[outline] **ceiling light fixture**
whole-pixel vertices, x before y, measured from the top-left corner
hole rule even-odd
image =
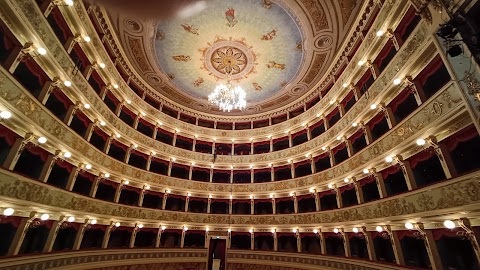
[[[227,84],[220,84],[216,86],[212,93],[208,95],[208,101],[213,104],[217,105],[222,112],[229,112],[234,109],[243,110],[246,106],[246,94],[244,90],[239,86],[235,86],[235,87],[231,84],[230,79],[231,74],[227,74]]]

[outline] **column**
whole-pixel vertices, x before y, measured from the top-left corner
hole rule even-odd
[[[133,127],[135,129],[137,129],[139,121],[141,117],[141,116],[140,112],[139,114],[137,114],[134,120],[132,128]]]
[[[140,224],[136,224],[132,232],[129,243],[129,248],[133,248],[135,245],[135,241],[137,233],[140,230],[139,225]]]
[[[291,177],[292,179],[295,178],[295,168],[293,163],[290,163],[290,167]]]
[[[370,128],[368,125],[364,125],[364,123],[362,122],[360,122],[360,125],[364,134],[367,146],[368,145],[370,145],[373,141],[373,139]]]
[[[191,180],[192,179],[192,175],[193,165],[192,163],[189,168],[188,179]]]
[[[331,168],[332,167],[334,167],[336,162],[335,163],[335,158],[332,150],[331,149],[327,149],[330,161]]]
[[[251,142],[251,147],[250,154],[252,154],[253,156],[254,152],[254,144],[252,140]]]
[[[386,225],[385,227],[390,237],[390,238],[392,245],[393,251],[395,256],[395,260],[398,265],[405,265],[405,262],[401,245],[398,235],[396,231],[392,231],[390,225]]]
[[[209,247],[210,240],[209,233],[207,230],[205,233],[205,239],[204,243],[205,241],[204,248],[206,249],[210,248]]]
[[[209,175],[210,177],[209,182],[213,182],[213,168],[210,169],[210,174]]]
[[[294,213],[298,213],[298,201],[296,195],[296,194],[294,191],[292,198],[293,198],[294,206]]]
[[[169,177],[171,174],[172,167],[174,160],[172,159],[170,159],[169,162],[167,174]]]
[[[81,106],[82,105],[78,102],[75,104],[70,105],[67,111],[63,121],[67,126],[70,126],[71,122],[72,121],[74,116],[76,112]]]
[[[370,70],[375,81],[378,77],[378,76],[380,73],[379,69],[377,64],[373,63],[372,63],[369,59],[366,63],[367,66]]]
[[[165,192],[163,197],[162,204],[162,210],[165,210],[166,205],[168,196],[168,193]]]
[[[185,228],[182,229],[181,239],[180,248],[183,248],[184,247],[185,233]]]
[[[320,203],[320,201],[317,190],[315,188],[314,193],[315,202],[316,210],[317,212],[321,210]]]
[[[396,124],[396,120],[395,118],[392,110],[391,107],[385,106],[383,103],[379,105],[380,108],[384,114],[387,121],[387,122],[389,129],[392,129]]]
[[[251,207],[251,215],[254,215],[255,211],[254,213],[254,199],[252,198],[250,199]]]
[[[97,122],[91,122],[93,123],[89,123],[86,130],[84,137],[84,138],[86,141],[90,141],[92,134],[97,124]]]
[[[350,157],[354,155],[354,152],[352,144],[350,139],[345,138],[344,141],[345,144],[347,149],[348,155]]]
[[[103,152],[108,155],[110,147],[111,147],[112,142],[115,138],[115,135],[113,134],[109,136],[106,141],[103,149]]]
[[[385,186],[383,177],[381,173],[378,172],[377,173],[375,168],[371,168],[370,171],[372,175],[375,179],[378,189],[380,198],[384,198],[387,197],[387,194]]]
[[[46,81],[41,90],[41,91],[38,96],[38,99],[44,106],[48,100],[49,97],[54,89],[60,85],[60,81],[58,78],[54,78],[53,81]]]
[[[211,212],[211,198],[209,197],[207,201],[207,214],[210,214]]]
[[[445,144],[441,143],[438,143],[438,142],[435,136],[431,136],[426,139],[427,141],[435,151],[436,154],[439,160],[445,175],[447,179],[449,179],[453,177],[456,177],[458,174],[454,165],[453,160]]]
[[[227,230],[227,249],[230,249],[231,247],[231,241],[232,243],[231,238],[231,230],[229,227]]]
[[[57,150],[55,154],[56,155],[50,154],[48,155],[41,172],[39,177],[39,181],[46,183],[58,157],[61,155],[61,151]]]
[[[342,235],[343,239],[345,255],[347,257],[351,257],[351,253],[350,244],[349,240],[348,233],[344,231],[343,227],[341,230],[340,228],[340,234]]]
[[[231,197],[229,200],[229,214],[231,215],[233,212],[233,201]]]
[[[89,196],[93,198],[95,198],[95,197],[98,187],[99,184],[102,179],[102,177],[100,176],[96,176],[93,184],[90,191]]]
[[[123,106],[125,106],[125,101],[121,101],[117,106],[115,110],[115,113],[117,117],[119,117],[121,113]]]
[[[195,152],[196,146],[196,139],[197,141],[196,137],[197,139],[196,135],[193,139],[192,147],[192,151]]]
[[[83,75],[87,81],[88,81],[93,71],[94,70],[98,68],[98,65],[97,64],[93,65],[89,64],[90,65],[87,65],[83,73]]]
[[[45,253],[51,252],[56,238],[59,230],[62,225],[65,221],[65,216],[61,216],[59,220],[57,221],[53,221],[45,244],[42,252]]]
[[[177,132],[175,129],[172,145],[175,146],[176,146]]]
[[[213,140],[212,145],[212,154],[216,154],[216,142],[217,141]]]
[[[129,162],[130,157],[132,150],[133,150],[137,147],[136,146],[132,144],[127,150],[125,154],[125,157],[124,162],[128,164]]]
[[[312,137],[311,135],[311,131],[308,125],[306,125],[307,136],[307,140],[310,141]]]
[[[185,207],[184,212],[188,212],[189,204],[190,196],[187,195],[186,199],[185,200]]]
[[[376,256],[374,244],[372,236],[372,233],[366,230],[366,226],[365,228],[364,226],[359,229],[362,231],[366,244],[369,257],[369,260],[374,261],[376,261]]]
[[[77,35],[73,37],[68,37],[68,38],[65,44],[64,43],[64,47],[68,54],[70,54],[72,50],[76,43],[78,43],[81,39],[80,35]]]
[[[401,167],[407,186],[409,191],[410,191],[417,188],[417,187],[413,173],[412,169],[410,165],[409,161],[404,161],[402,157],[403,156],[398,155],[396,157],[395,155],[395,160],[398,162]]]
[[[313,155],[310,155],[310,161],[312,174],[315,174],[316,172],[315,159],[314,161]]]
[[[416,100],[418,106],[422,105],[427,99],[427,98],[423,89],[423,88],[418,80],[412,80],[414,79],[410,76],[406,76],[405,79],[407,85],[413,93]]]
[[[112,221],[108,227],[107,227],[102,241],[102,245],[101,248],[104,249],[108,248],[108,245],[110,237],[111,232],[114,227],[114,222]]]
[[[330,127],[330,125],[327,118],[323,115],[321,116],[322,118],[322,120],[324,124],[325,130],[325,131],[329,129]]]
[[[33,43],[26,43],[23,47],[19,46],[15,46],[15,48],[13,48],[11,53],[9,54],[4,63],[5,68],[12,74],[13,74],[20,63],[25,58],[30,56],[30,53],[34,51],[32,44]]]
[[[251,176],[251,183],[254,183],[254,171],[253,166],[250,170]]]
[[[322,255],[326,255],[326,245],[325,238],[323,232],[319,232],[320,245],[321,249],[321,253]]]
[[[108,91],[113,87],[111,86],[103,86],[101,89],[100,94],[99,92],[99,97],[103,100],[104,100],[107,92]]]
[[[297,231],[295,234],[297,242],[297,252],[300,253],[302,252],[302,246],[300,234],[298,230]]]
[[[155,246],[155,248],[159,248],[161,244],[161,240],[162,230],[163,232],[162,227],[159,227],[156,237]]]
[[[276,201],[274,195],[272,198],[272,213],[275,214],[276,214]]]
[[[29,217],[24,217],[22,218],[13,238],[8,251],[7,256],[13,256],[18,255],[18,253],[23,243],[24,238],[28,230],[30,225],[35,218],[36,216],[36,212],[31,212]]]
[[[342,195],[339,188],[335,187],[336,196],[337,204],[338,208],[342,208],[343,206]]]
[[[352,88],[351,86],[351,91],[355,92],[354,93],[355,100],[358,101],[361,97],[362,95],[360,90],[359,87],[355,86],[353,86]]]
[[[147,159],[146,166],[145,165],[145,170],[150,171],[151,164],[152,160],[155,155],[155,153],[151,152]]]
[[[72,250],[79,250],[82,242],[85,231],[89,223],[89,221],[90,220],[86,219],[84,224],[82,224],[77,232]]]
[[[364,199],[363,190],[360,183],[356,181],[355,182],[355,178],[352,178],[352,180],[354,184],[356,194],[357,198],[358,204],[360,204],[364,203]]]
[[[16,139],[9,152],[3,164],[3,167],[8,170],[13,170],[20,156],[26,145],[34,139],[34,138],[33,134],[29,133],[27,133],[25,137],[26,138],[16,138]]]
[[[254,246],[255,248],[254,243],[254,233],[252,230],[251,236],[251,240],[250,238],[251,242],[250,240],[251,248],[249,249],[254,250]]]
[[[233,166],[230,173],[230,182],[232,185],[233,181],[233,177],[234,179],[233,174]]]
[[[114,197],[114,202],[117,203],[119,202],[119,199],[125,183],[123,180],[117,187]]]
[[[386,34],[386,35],[392,42],[393,43],[396,50],[399,51],[400,47],[403,45],[403,41],[399,33],[394,32],[392,29],[387,29]]]
[[[443,268],[442,262],[440,256],[436,242],[433,236],[433,234],[431,230],[425,230],[423,223],[416,223],[415,225],[415,229],[420,232],[423,238],[427,252],[430,262],[432,269],[433,270],[442,270]]]
[[[271,181],[274,181],[275,179],[274,169],[272,165],[270,165],[271,177]]]
[[[292,136],[291,132],[288,132],[289,147],[291,148],[293,145]]]
[[[147,189],[147,186],[144,185],[140,193],[138,202],[138,206],[141,207],[143,206],[143,202],[145,193]]]
[[[158,131],[159,126],[160,125],[156,124],[153,130],[152,137],[154,139],[156,139]]]
[[[274,251],[278,251],[278,242],[277,235],[276,231],[273,232],[274,244]]]
[[[479,237],[475,233],[472,229],[469,219],[465,218],[460,218],[459,223],[460,227],[465,231],[467,236],[469,240],[472,245],[475,255],[476,255],[477,263],[480,263],[480,246],[478,240]]]
[[[66,188],[68,191],[72,191],[74,186],[79,172],[84,165],[82,164],[79,165],[81,166],[72,168],[72,170],[69,175],[69,177],[67,181]]]
[[[273,152],[273,141],[271,135],[269,139],[270,141],[270,151],[268,152]]]
[[[336,100],[335,104],[337,107],[340,113],[340,115],[342,118],[345,114],[345,109],[342,103],[340,103],[337,101]]]

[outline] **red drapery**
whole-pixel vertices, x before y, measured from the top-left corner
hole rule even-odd
[[[357,130],[349,139],[351,141],[352,145],[355,141],[363,136],[364,136],[363,130],[361,129]]]
[[[125,106],[122,106],[122,112],[123,112],[129,116],[133,119],[134,119],[138,116],[130,110]]]
[[[12,146],[17,138],[19,138],[19,136],[11,130],[6,127],[2,125],[0,125],[0,137],[3,138],[4,138],[8,145]]]
[[[91,74],[91,78],[101,87],[105,86],[105,84],[101,77],[98,74],[94,69]]]
[[[86,55],[78,43],[74,45],[73,50],[79,59],[82,63],[84,67],[85,67],[90,64],[90,61],[88,59]]]
[[[191,138],[186,137],[178,135],[177,136],[177,141],[180,140],[187,141],[185,142],[193,143],[193,139]]]
[[[209,145],[207,146],[212,147],[213,143],[212,142],[197,140],[196,143],[196,145],[202,144],[203,145]]]
[[[22,217],[14,216],[2,216],[2,218],[0,220],[0,224],[10,224],[17,229],[20,224]]]
[[[292,196],[288,196],[290,197],[283,197],[275,198],[275,201],[278,202],[290,201],[293,202],[294,200]]]
[[[311,163],[309,162],[311,162],[309,158],[308,160],[304,160],[296,163],[294,163],[294,168],[298,168],[300,166],[307,165],[305,164],[311,165]]]
[[[412,92],[410,87],[408,87],[405,89],[398,95],[392,100],[388,106],[391,107],[392,111],[395,112],[402,103],[409,98],[410,95],[413,95],[413,92]]]
[[[138,194],[142,193],[141,192],[141,188],[140,190],[139,188],[127,185],[123,185],[122,187],[125,191],[126,190],[132,191]]]
[[[336,108],[326,116],[326,119],[329,120],[334,117],[337,113],[339,113],[338,107],[334,107]]]
[[[303,129],[291,135],[292,139],[294,139],[299,136],[305,135],[307,132],[307,130],[305,129]]]
[[[385,114],[384,116],[383,112],[381,112],[379,113],[368,122],[368,125],[370,129],[373,129],[374,127],[385,119]]]
[[[362,185],[362,187],[373,182],[375,182],[375,178],[372,176],[368,176],[358,181],[361,187]]]
[[[469,127],[465,128],[460,131],[449,137],[445,140],[446,145],[449,151],[452,151],[457,148],[458,144],[461,142],[465,142],[470,140],[478,136],[480,136],[479,135],[474,125],[470,125]]]
[[[181,168],[187,170],[191,169],[190,168],[190,166],[177,163],[173,163],[172,168]]]
[[[54,20],[62,32],[63,37],[65,40],[69,38],[68,37],[73,35],[70,30],[69,26],[68,25],[64,19],[62,14],[58,8],[52,10],[51,15],[53,16]]]
[[[283,166],[274,167],[274,171],[276,172],[280,170],[286,169],[290,169],[290,166],[292,165],[281,165]]]
[[[28,70],[36,77],[37,77],[38,82],[42,87],[45,83],[49,78],[48,77],[42,69],[34,60],[30,58],[26,58],[23,62],[24,62]]]
[[[208,198],[195,197],[190,197],[189,199],[191,203],[191,201],[195,201],[206,202],[204,203],[208,202]]]
[[[55,98],[60,102],[61,102],[66,110],[71,106],[69,105],[73,105],[72,101],[59,89],[57,87],[52,93]]]
[[[123,151],[127,151],[128,150],[128,146],[127,146],[120,142],[116,140],[112,140],[112,145],[113,145],[123,150]]]
[[[231,234],[232,236],[237,235],[245,235],[249,236],[251,235],[250,232],[238,231],[232,231]]]
[[[233,173],[234,175],[239,174],[246,174],[250,175],[250,170],[237,170],[233,171]]]
[[[324,125],[324,124],[323,120],[320,120],[318,121],[314,124],[309,127],[310,130],[312,130],[322,125]]]
[[[148,157],[150,157],[146,154],[135,149],[132,149],[134,150],[130,153],[133,155],[143,158],[144,160],[148,160]]]
[[[350,91],[347,95],[342,101],[341,104],[345,107],[347,103],[351,101],[351,100],[354,96],[354,92],[352,91]]]
[[[116,106],[118,105],[119,101],[115,95],[114,95],[112,91],[106,91],[106,95],[115,105]]]
[[[209,168],[197,167],[193,167],[192,170],[194,172],[198,172],[200,171],[210,173],[210,169]]]
[[[254,173],[270,172],[271,172],[271,168],[262,168],[260,169],[254,169]]]
[[[94,133],[101,137],[105,142],[108,138],[109,137],[101,128],[97,127],[94,129]]]
[[[329,190],[327,191],[319,192],[318,195],[319,198],[330,195],[335,195],[335,191],[333,190]]]
[[[398,238],[401,240],[406,237],[409,237],[414,238],[415,236],[415,232],[418,232],[415,230],[399,230],[401,231],[397,231]]]
[[[319,160],[324,158],[329,157],[329,152],[324,152],[326,153],[323,153],[319,155],[314,157],[314,162],[318,162]]]
[[[369,68],[357,83],[357,85],[356,85],[359,89],[363,88],[363,87],[372,75],[370,70]]]
[[[344,143],[340,143],[339,145],[332,149],[332,153],[335,154],[340,151],[346,148],[346,144]]]
[[[194,234],[205,235],[205,231],[203,230],[188,230],[184,233],[187,235],[188,234]]]
[[[96,176],[92,174],[82,170],[79,171],[79,176],[83,177],[84,178],[85,178],[91,182],[95,182],[94,181],[96,177]]]
[[[303,200],[304,199],[308,199],[315,198],[313,193],[309,193],[311,194],[297,196],[296,199],[297,197],[297,201]]]
[[[432,152],[428,151],[424,150],[426,151],[421,151],[408,159],[409,162],[412,169],[413,169],[420,163],[424,161],[428,160],[434,156],[434,155]]]
[[[401,167],[396,165],[389,167],[381,171],[382,176],[384,180],[386,179],[391,175],[395,174],[401,170]]]
[[[118,187],[118,183],[116,182],[115,182],[108,180],[103,180],[102,179],[101,184],[112,187],[115,189]]]
[[[396,32],[401,36],[403,36],[405,33],[410,24],[414,19],[417,14],[415,9],[412,5],[408,10],[402,19],[397,27]]]
[[[165,165],[167,166],[169,165],[169,161],[164,160],[159,158],[154,157],[152,160],[152,162],[160,163]]]
[[[66,161],[61,159],[57,159],[56,161],[56,165],[63,169],[67,170],[68,173],[71,173],[74,167],[73,165]]]
[[[277,232],[277,238],[280,237],[295,237],[295,234],[292,232]]]
[[[89,124],[93,122],[82,112],[83,111],[77,110],[76,113],[76,117],[82,122],[85,127],[88,127]]]
[[[270,198],[257,198],[259,199],[254,199],[255,203],[263,202],[270,203],[272,202],[272,199]],[[279,200],[277,199],[276,199],[277,201]]]
[[[432,233],[435,240],[439,240],[443,238],[444,237],[463,237],[461,236],[463,233],[463,229],[459,228],[455,228],[453,229],[436,229],[432,230]]]
[[[345,191],[351,190],[355,188],[354,185],[355,184],[350,184],[342,186],[339,189],[339,190],[341,193]]]
[[[415,79],[419,81],[422,86],[423,86],[431,75],[432,75],[439,69],[444,65],[442,60],[440,56],[438,54],[417,76]]]
[[[261,141],[259,142],[255,142],[254,144],[254,148],[256,146],[265,145],[269,145],[270,143],[270,141]]]
[[[281,141],[287,141],[287,143],[289,139],[288,136],[283,136],[285,137],[276,138],[272,140],[274,144]]]
[[[26,147],[25,148],[26,150],[33,155],[39,156],[40,157],[42,161],[46,161],[47,158],[49,154],[49,152],[48,152],[42,148],[34,145],[32,144],[30,144]]]
[[[394,46],[393,42],[390,39],[385,45],[381,51],[378,55],[375,61],[375,63],[379,66],[381,66],[384,60],[388,55],[392,49],[395,49]]]
[[[155,127],[153,124],[148,121],[144,120],[146,119],[140,118],[139,121],[141,123],[144,125],[149,127],[153,130]]]

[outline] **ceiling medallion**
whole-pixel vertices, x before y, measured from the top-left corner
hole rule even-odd
[[[227,39],[222,37],[216,36],[213,43],[207,43],[207,46],[199,50],[202,54],[202,69],[208,71],[209,75],[213,75],[217,80],[224,79],[227,74],[228,74],[231,80],[239,81],[243,78],[248,78],[249,74],[256,73],[255,67],[257,64],[258,55],[254,52],[252,47],[247,45],[244,38],[236,39],[231,38]]]

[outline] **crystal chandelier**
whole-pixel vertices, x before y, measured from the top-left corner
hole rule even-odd
[[[213,104],[217,105],[224,112],[229,112],[233,109],[237,109],[240,110],[246,108],[246,94],[244,90],[239,86],[233,87],[230,81],[227,77],[227,84],[221,84],[217,85],[212,93],[208,97],[208,101]]]

